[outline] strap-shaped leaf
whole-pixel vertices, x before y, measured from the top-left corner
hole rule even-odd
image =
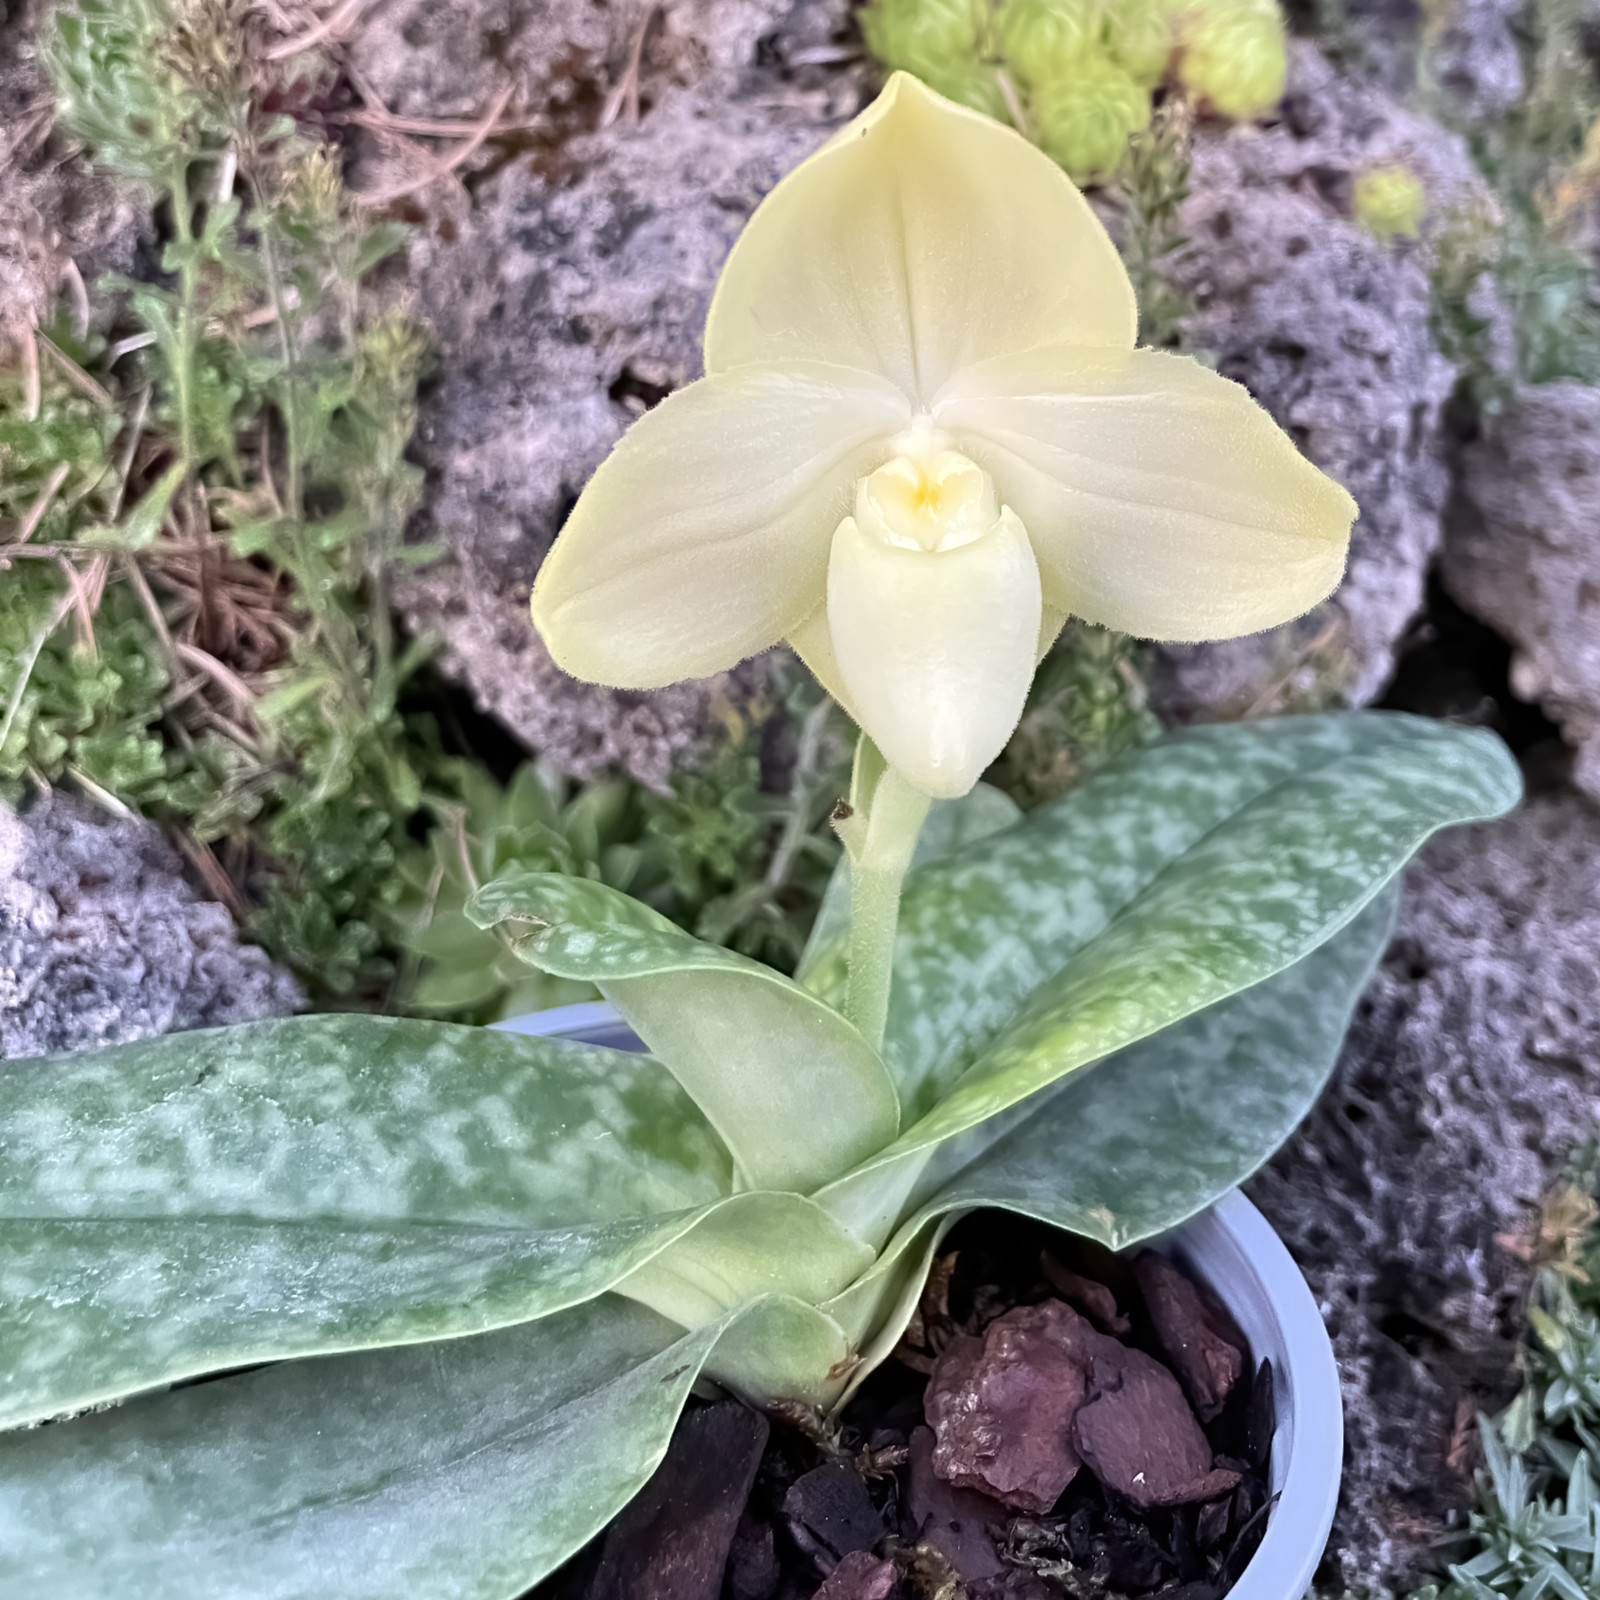
[[[909,1113],[923,1112],[897,1142],[818,1196],[862,1235],[877,1238],[897,1179],[927,1151],[1080,1068],[1298,962],[1361,911],[1427,837],[1441,827],[1500,814],[1517,801],[1521,777],[1502,743],[1486,732],[1390,714],[1360,714],[1188,730],[1109,765],[1081,788],[1017,826],[925,868],[907,886],[890,1011],[889,1053]]]
[[[444,1024],[342,1015],[296,1019],[163,1038],[88,1055],[11,1063],[0,1080],[0,1425],[37,1420],[192,1375],[279,1357],[432,1339],[534,1318],[603,1291],[686,1233],[725,1200],[731,1177],[726,1151],[672,1078],[648,1057]]]
[[[1392,885],[1347,927],[1291,968],[1116,1054],[1052,1092],[1017,1108],[1007,1131],[962,1162],[953,1154],[965,1141],[953,1141],[938,1154],[943,1173],[924,1171],[921,1188],[926,1195],[864,1277],[823,1306],[857,1342],[896,1340],[909,1313],[901,1284],[921,1281],[939,1229],[974,1207],[994,1206],[1022,1213],[1119,1249],[1173,1228],[1243,1182],[1277,1149],[1311,1108],[1338,1059],[1348,1021],[1389,939],[1399,892]]]
[[[646,1481],[666,1448],[678,1413],[722,1330],[714,1325],[688,1335],[643,1307],[609,1296],[531,1325],[427,1345],[288,1363],[130,1403],[111,1412],[0,1438],[0,1588],[28,1600],[265,1600],[512,1600],[583,1545]]]
[[[638,901],[596,882],[553,874],[522,873],[490,882],[469,902],[468,913],[482,928],[518,918],[539,926],[516,947],[524,959],[550,973],[595,983],[681,1083],[731,1150],[746,1187],[808,1193],[892,1142],[899,1128],[896,1089],[879,1055],[839,1013],[806,990],[760,963],[694,939]]]

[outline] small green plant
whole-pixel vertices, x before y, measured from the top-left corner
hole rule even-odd
[[[1419,236],[1427,208],[1426,190],[1420,178],[1402,163],[1385,163],[1359,172],[1352,185],[1351,210],[1356,220],[1379,240],[1388,241]]]
[[[554,1005],[597,997],[595,986],[541,973],[525,965],[503,933],[477,928],[464,911],[483,884],[512,871],[564,873],[624,891],[704,939],[793,971],[839,853],[825,820],[848,783],[848,752],[837,708],[799,673],[781,664],[774,669],[771,694],[756,699],[705,761],[681,771],[664,794],[618,778],[577,785],[538,760],[523,764],[504,787],[479,765],[457,759],[444,764],[445,794],[423,800],[434,821],[424,846],[403,851],[398,872],[406,885],[393,912],[408,969],[403,991],[411,1010],[486,1023]],[[792,739],[771,787],[765,783],[758,746],[777,732]]]
[[[157,279],[100,286],[119,298],[127,333],[109,348],[73,338],[64,326],[36,334],[41,380],[34,387],[26,360],[0,376],[0,564],[10,569],[0,613],[0,787],[70,781],[173,826],[212,885],[245,915],[253,932],[326,994],[368,991],[387,976],[381,914],[396,851],[422,793],[417,741],[399,715],[399,695],[420,654],[396,645],[386,595],[395,566],[422,555],[401,545],[421,474],[406,459],[423,340],[404,312],[367,310],[360,281],[402,238],[396,226],[368,221],[342,189],[337,155],[271,104],[316,89],[316,57],[274,70],[251,45],[249,8],[230,0],[85,0],[58,10],[44,46],[63,124],[109,173],[145,194],[168,222]]]
[[[910,72],[954,100],[1012,123],[1031,136],[1079,182],[1106,181],[1121,165],[1130,140],[1150,126],[1154,91],[1164,82],[1182,87],[1202,107],[1224,117],[1243,120],[1269,110],[1282,95],[1286,69],[1285,29],[1275,0],[873,0],[861,16],[867,44],[885,66]]]
[[[1122,222],[1120,250],[1139,303],[1139,343],[1159,348],[1178,348],[1181,344],[1181,322],[1191,309],[1186,298],[1172,285],[1163,269],[1170,254],[1185,242],[1178,211],[1190,192],[1192,114],[1182,100],[1172,99],[1159,107],[1147,128],[1131,136],[1109,191],[1117,206]]]
[[[92,339],[61,319],[0,369],[0,797],[16,798],[28,785],[66,783],[165,824],[212,890],[322,1001],[398,1007],[481,1018],[574,991],[510,973],[505,950],[458,915],[483,861],[596,872],[701,932],[792,968],[837,850],[823,819],[845,784],[838,737],[790,673],[698,767],[679,773],[665,795],[608,779],[583,793],[532,766],[503,791],[478,759],[445,752],[431,718],[406,711],[405,691],[426,650],[397,636],[389,611],[395,573],[432,553],[402,540],[420,474],[406,459],[425,344],[413,320],[362,287],[404,232],[365,214],[343,187],[339,153],[275,106],[313,106],[334,84],[329,63],[307,50],[275,65],[258,45],[254,10],[238,0],[76,0],[58,11],[44,45],[64,128],[159,219],[165,236],[157,276],[94,286],[117,320],[112,339]],[[799,753],[776,774],[756,748],[788,736]]]
[[[1479,1417],[1478,1432],[1485,1463],[1475,1476],[1476,1506],[1459,1541],[1469,1547],[1449,1564],[1449,1582],[1418,1590],[1410,1600],[1520,1600],[1526,1596],[1595,1600],[1600,1596],[1600,1232],[1596,1202],[1596,1145],[1592,1142],[1574,1156],[1569,1177],[1546,1200],[1533,1248],[1537,1268],[1528,1313],[1524,1388],[1499,1418]]]
[[[1071,622],[1061,639],[1041,663],[1015,733],[987,778],[1026,810],[1067,793],[1112,757],[1159,737],[1160,723],[1148,709],[1141,667],[1148,648],[1120,633]]]
[[[1502,409],[1515,385],[1568,378],[1600,383],[1600,276],[1579,231],[1584,216],[1600,197],[1600,169],[1593,155],[1600,137],[1600,80],[1585,39],[1586,11],[1574,0],[1529,0],[1515,20],[1527,87],[1521,100],[1500,117],[1461,127],[1493,198],[1470,199],[1441,220],[1433,250],[1434,329],[1443,352],[1463,367],[1470,392],[1487,415]],[[1509,371],[1493,309],[1477,291],[1488,274],[1510,319]],[[1458,126],[1457,106],[1450,93],[1425,86],[1425,103],[1447,125]]]

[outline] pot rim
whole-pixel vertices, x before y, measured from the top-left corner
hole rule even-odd
[[[1196,1215],[1148,1242],[1186,1259],[1232,1313],[1250,1342],[1253,1359],[1272,1359],[1275,1413],[1270,1485],[1276,1498],[1259,1548],[1227,1595],[1227,1600],[1303,1600],[1321,1560],[1336,1509],[1343,1467],[1343,1413],[1339,1376],[1332,1345],[1313,1294],[1290,1253],[1263,1214],[1236,1188]],[[623,1048],[639,1048],[632,1032],[612,1005],[601,1000],[552,1008],[492,1024],[498,1030],[530,1035],[571,1037]]]

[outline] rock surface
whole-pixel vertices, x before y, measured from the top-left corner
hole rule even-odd
[[[1464,452],[1458,494],[1452,507],[1441,570],[1446,587],[1462,607],[1488,623],[1513,643],[1512,685],[1520,698],[1541,705],[1577,751],[1573,780],[1590,795],[1600,799],[1600,540],[1600,390],[1565,381],[1529,388]]]
[[[712,286],[730,244],[763,194],[860,105],[862,78],[835,65],[846,0],[675,0],[649,7],[603,7],[578,1],[481,0],[445,11],[426,0],[401,0],[378,13],[352,52],[357,71],[392,111],[414,116],[480,115],[511,67],[520,103],[542,109],[531,150],[494,156],[461,193],[427,189],[412,270],[440,346],[442,377],[422,408],[417,441],[430,478],[422,532],[450,549],[451,560],[413,583],[402,601],[414,626],[439,633],[446,643],[445,665],[515,732],[575,775],[614,765],[661,784],[676,759],[706,739],[712,704],[739,684],[694,684],[643,696],[574,684],[553,667],[530,631],[525,602],[535,569],[588,476],[636,414],[700,372],[699,339]]]
[[[1502,115],[1520,100],[1525,88],[1522,56],[1511,25],[1525,8],[1522,0],[1455,0],[1443,11],[1427,45],[1426,66],[1434,87],[1447,98],[1455,115],[1465,122],[1480,122]]]
[[[1429,1545],[1443,1530],[1464,1523],[1474,1456],[1473,1415],[1505,1404],[1515,1390],[1514,1352],[1530,1270],[1515,1246],[1532,1235],[1538,1200],[1576,1145],[1597,1131],[1595,1063],[1600,1059],[1600,1010],[1594,999],[1594,952],[1600,948],[1600,810],[1568,792],[1539,796],[1507,819],[1449,833],[1428,847],[1410,871],[1397,935],[1362,1006],[1330,1090],[1301,1131],[1249,1189],[1307,1272],[1332,1335],[1345,1390],[1347,1438],[1343,1495],[1323,1571],[1329,1588],[1402,1595],[1439,1558]]]
[[[216,1026],[290,1013],[303,1001],[295,982],[258,949],[242,944],[224,907],[201,899],[184,879],[177,859],[154,827],[141,821],[113,819],[83,803],[56,793],[20,815],[0,806],[0,1058],[17,1058],[126,1042],[182,1029]]]
[[[1348,216],[1353,180],[1364,170],[1401,162],[1422,178],[1439,216],[1478,185],[1463,144],[1434,123],[1405,111],[1379,89],[1342,80],[1310,45],[1297,46],[1284,117],[1276,126],[1201,131],[1195,145],[1191,196],[1181,209],[1183,244],[1171,255],[1166,274],[1194,307],[1182,330],[1189,345],[1215,352],[1219,371],[1247,385],[1315,462],[1349,488],[1361,506],[1345,582],[1333,599],[1298,621],[1250,639],[1162,650],[1156,676],[1156,708],[1171,720],[1235,717],[1253,711],[1368,703],[1381,691],[1393,668],[1396,646],[1422,603],[1427,567],[1438,545],[1449,483],[1439,416],[1456,378],[1429,333],[1429,287],[1421,247],[1384,245]]]

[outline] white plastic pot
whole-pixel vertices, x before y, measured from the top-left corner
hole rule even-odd
[[[1272,1363],[1276,1422],[1268,1481],[1275,1498],[1258,1551],[1229,1593],[1229,1600],[1304,1600],[1332,1524],[1341,1479],[1343,1444],[1340,1386],[1332,1348],[1312,1294],[1286,1248],[1259,1211],[1235,1189],[1202,1213],[1151,1242],[1178,1260],[1225,1304],[1250,1342],[1253,1359]],[[621,1049],[640,1050],[640,1043],[609,1005],[596,1003],[555,1008],[495,1025],[506,1031],[570,1038]]]

